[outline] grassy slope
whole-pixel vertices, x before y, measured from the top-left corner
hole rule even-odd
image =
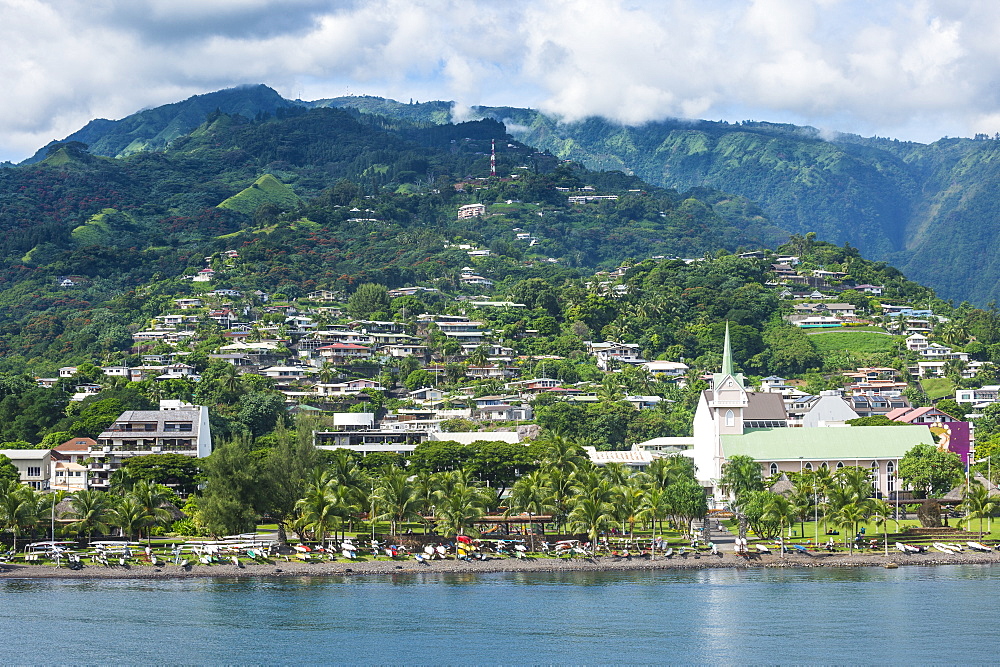
[[[860,354],[875,354],[895,351],[899,337],[867,331],[825,331],[810,334],[810,339],[821,354],[836,351],[848,351]]]

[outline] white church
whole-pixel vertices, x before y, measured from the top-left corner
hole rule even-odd
[[[877,492],[885,497],[900,488],[897,477],[900,461],[908,450],[920,443],[935,444],[928,426],[861,427],[837,426],[812,428],[788,427],[787,414],[780,394],[748,391],[742,374],[735,373],[727,325],[724,344],[722,370],[712,376],[712,387],[702,392],[693,423],[692,448],[684,453],[694,459],[698,480],[718,506],[727,501],[718,484],[727,458],[737,455],[749,456],[760,463],[762,476],[828,467],[834,470],[846,466],[857,466],[870,469]]]

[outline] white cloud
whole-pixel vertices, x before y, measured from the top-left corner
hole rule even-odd
[[[320,98],[355,92],[407,99],[454,99],[459,109],[478,104],[535,106],[571,119],[597,113],[632,124],[663,117],[751,118],[811,124],[829,129],[931,141],[938,136],[1000,131],[1000,42],[1000,4],[962,0],[714,0],[513,0],[504,4],[483,0],[59,0],[0,0],[0,78],[5,84],[5,104],[0,107],[0,159],[21,159],[49,140],[69,134],[94,117],[121,117],[138,109],[241,83],[268,83],[289,97]]]

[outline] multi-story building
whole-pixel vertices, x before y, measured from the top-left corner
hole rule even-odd
[[[129,458],[153,454],[174,453],[200,458],[207,457],[212,449],[208,410],[206,406],[197,406],[177,401],[161,400],[159,410],[125,411],[115,422],[99,435],[97,443],[90,448],[89,484],[92,488],[105,489],[109,486],[111,475],[123,465]]]

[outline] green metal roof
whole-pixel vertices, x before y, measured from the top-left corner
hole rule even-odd
[[[934,440],[928,426],[884,426],[750,429],[742,435],[721,435],[724,454],[727,458],[737,455],[749,456],[756,460],[783,461],[803,459],[810,460],[844,461],[845,465],[850,465],[849,461],[867,459],[902,458],[905,453],[914,446],[922,443],[933,444]]]

